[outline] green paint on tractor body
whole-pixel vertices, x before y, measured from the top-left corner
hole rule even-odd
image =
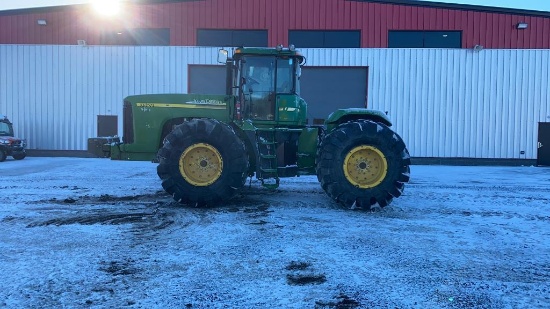
[[[156,161],[157,152],[163,144],[163,139],[172,131],[173,127],[189,119],[200,118],[214,119],[231,125],[236,130],[242,130],[241,136],[248,137],[247,145],[258,143],[251,135],[263,135],[267,138],[273,137],[275,143],[291,148],[295,153],[291,161],[279,159],[278,165],[285,164],[283,167],[293,172],[277,173],[277,177],[295,176],[301,174],[314,174],[315,157],[319,141],[320,134],[329,132],[339,124],[350,119],[376,119],[391,125],[386,115],[382,112],[359,108],[339,109],[328,116],[324,126],[307,126],[307,103],[299,95],[300,64],[305,60],[299,52],[286,49],[279,50],[271,48],[237,48],[227,63],[227,95],[179,94],[153,94],[129,96],[124,99],[123,142],[111,145],[111,158],[121,160],[137,160]],[[252,173],[257,166],[251,166]]]
[[[276,188],[279,184],[279,178],[310,174],[316,174],[327,194],[346,205],[356,200],[356,204],[370,207],[374,203],[384,206],[394,197],[400,196],[404,182],[408,181],[408,153],[400,138],[391,138],[390,121],[384,113],[362,108],[339,109],[328,115],[324,125],[308,125],[306,101],[300,97],[301,66],[305,63],[305,58],[293,48],[236,48],[231,59],[225,50],[221,50],[217,60],[226,64],[226,95],[174,94],[154,94],[129,96],[124,99],[123,116],[123,138],[121,143],[110,144],[111,158],[121,160],[144,160],[160,162],[157,169],[163,188],[177,200],[183,203],[209,204],[222,201],[234,195],[244,184],[246,177],[255,175],[265,187]],[[367,159],[388,160],[399,159],[397,165],[390,163],[383,165],[398,170],[392,173],[393,180],[376,179],[383,185],[389,187],[376,195],[369,190],[358,190],[353,183],[363,184],[369,176]],[[347,156],[346,177],[342,171],[342,155],[335,156],[330,153],[346,150],[338,145],[349,137],[347,132],[363,135],[348,142],[368,144],[381,142],[375,135],[381,132],[389,142],[400,144],[387,148],[400,153],[385,157],[385,145],[364,147],[358,145],[353,152],[365,157]],[[185,179],[194,179],[201,184],[201,178],[210,179],[210,171],[216,171],[220,178],[207,186],[196,186]],[[340,183],[350,181],[350,185],[340,188]],[[191,148],[193,155],[184,155]]]
[[[123,143],[111,145],[111,158],[123,160],[142,160],[151,161],[155,160],[158,149],[162,146],[163,139],[172,129],[176,125],[188,119],[195,118],[210,118],[229,123],[232,103],[232,98],[224,95],[171,94],[156,94],[154,95],[141,95],[129,96],[124,99],[123,138]]]
[[[339,109],[334,112],[330,114],[325,122],[328,131],[332,131],[335,127],[344,122],[361,119],[368,119],[372,120],[376,122],[382,123],[388,126],[393,126],[390,120],[385,113],[375,110],[371,110],[364,108],[349,108],[347,109]]]

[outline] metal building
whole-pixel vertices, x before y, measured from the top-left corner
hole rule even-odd
[[[139,45],[158,44],[178,46],[196,46],[213,39],[207,35],[217,36],[219,41],[233,41],[219,36],[245,34],[244,40],[235,39],[237,45],[250,39],[268,46],[293,43],[300,48],[325,46],[310,46],[315,37],[324,36],[329,47],[387,48],[391,46],[390,41],[391,32],[398,35],[400,31],[406,31],[409,38],[413,35],[444,36],[448,32],[446,39],[451,40],[454,34],[460,34],[459,48],[470,48],[479,44],[487,48],[550,48],[550,38],[547,34],[550,27],[550,12],[543,12],[403,0],[243,0],[141,0],[128,5],[117,17],[100,17],[84,5],[18,10],[0,12],[0,44],[76,44],[78,40],[84,40],[90,45],[122,43],[122,45]],[[291,40],[305,31],[317,31],[317,33],[308,33],[310,41]],[[335,46],[331,43],[347,43],[348,46]],[[342,42],[337,37],[348,36]]]
[[[274,1],[252,0],[188,0],[184,1],[139,1],[126,7],[122,15],[109,19],[97,15],[86,5],[8,11],[0,12],[0,114],[7,114],[15,122],[17,134],[28,139],[30,149],[86,151],[88,137],[121,134],[122,98],[135,94],[173,92],[201,92],[218,93],[223,91],[223,69],[215,63],[216,47],[241,45],[260,46],[293,43],[309,58],[302,79],[302,94],[309,104],[311,122],[319,122],[337,107],[367,107],[386,111],[409,146],[412,156],[417,158],[550,159],[540,146],[549,139],[550,109],[549,71],[550,59],[550,13],[400,0],[286,0]]]

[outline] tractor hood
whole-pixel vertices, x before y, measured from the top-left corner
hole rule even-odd
[[[111,146],[111,158],[129,160],[155,160],[158,149],[162,146],[164,137],[176,126],[188,119],[199,118],[209,118],[224,122],[230,121],[234,101],[234,97],[225,95],[177,94],[152,94],[150,95],[139,95],[129,96],[124,99],[123,112],[123,143]]]

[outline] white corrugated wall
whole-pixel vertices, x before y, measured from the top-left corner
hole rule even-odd
[[[310,66],[369,66],[368,97],[369,107],[387,112],[394,123],[394,129],[403,136],[413,157],[525,158],[536,159],[537,123],[550,121],[550,50],[484,50],[477,52],[464,49],[303,49]],[[188,64],[216,64],[217,48],[185,47],[120,47],[86,46],[0,45],[0,114],[7,114],[15,123],[17,134],[29,139],[29,149],[68,150],[86,150],[88,138],[97,135],[97,115],[119,115],[119,132],[122,127],[122,98],[132,94],[186,92],[188,83]]]
[[[6,114],[14,123],[17,135],[26,138],[30,149],[65,150],[87,150],[87,138],[97,136],[97,115],[119,115],[119,132],[122,132],[122,101],[125,96],[136,94],[155,93],[177,93],[187,91],[188,63],[214,64],[218,50],[210,48],[162,47],[130,47],[23,45],[0,45],[0,114]]]
[[[538,122],[550,122],[550,50],[482,50],[478,52],[464,49],[338,49],[326,50],[306,50],[309,65],[342,66],[369,66],[368,97],[369,107],[387,112],[394,123],[395,130],[401,134],[414,157],[522,158],[536,159]],[[519,153],[525,151],[524,156]]]

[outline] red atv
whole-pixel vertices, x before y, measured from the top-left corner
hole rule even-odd
[[[0,115],[0,162],[4,162],[7,156],[12,156],[16,160],[21,160],[26,157],[26,153],[25,149],[26,145],[26,141],[25,140],[14,137],[13,127],[11,122],[7,118],[6,116]]]

